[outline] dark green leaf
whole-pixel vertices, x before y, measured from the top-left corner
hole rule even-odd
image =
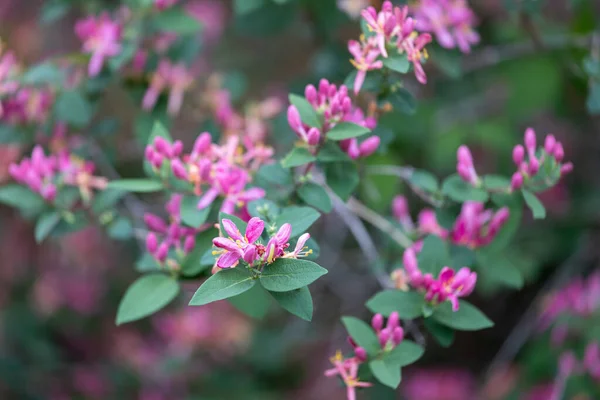
[[[485,279],[493,281],[495,283],[499,283],[505,286],[516,289],[522,289],[524,282],[521,272],[511,260],[509,256],[510,252],[506,251],[496,252],[493,253],[486,251],[488,249],[477,252],[477,260],[480,268],[479,270]]]
[[[113,189],[127,191],[129,192],[146,193],[159,191],[163,189],[163,185],[161,182],[149,179],[122,179],[120,180],[110,181],[107,186],[107,189]]]
[[[361,136],[370,132],[368,128],[349,122],[340,122],[328,131],[326,135],[327,139],[336,141],[348,139],[357,137]]]
[[[409,115],[413,115],[416,111],[417,103],[413,95],[407,90],[403,88],[398,88],[395,92],[391,93],[386,99],[390,102],[394,110],[402,112]]]
[[[360,346],[364,348],[370,356],[375,356],[381,349],[377,336],[371,327],[363,321],[353,317],[342,317],[342,322],[349,334],[358,346]]]
[[[448,348],[452,344],[454,340],[454,330],[448,327],[437,322],[430,318],[424,319],[424,324],[427,329],[431,334],[440,346],[444,348]]]
[[[586,105],[587,109],[590,114],[595,115],[600,114],[600,83],[595,82],[590,85],[589,90],[588,96],[586,101]]]
[[[486,189],[491,190],[507,190],[510,186],[510,180],[506,177],[495,175],[487,175],[483,177],[483,184]]]
[[[311,321],[313,313],[313,301],[308,287],[304,287],[292,291],[282,292],[269,292],[281,306],[283,308],[289,312],[307,321]]]
[[[410,63],[407,58],[406,54],[390,54],[389,58],[384,58],[383,61],[384,66],[394,71],[401,73],[407,73],[410,67]]]
[[[59,213],[55,210],[51,210],[41,215],[36,224],[35,229],[35,239],[37,243],[41,242],[47,237],[60,221],[61,218]]]
[[[385,355],[383,359],[385,363],[391,366],[395,366],[397,368],[403,367],[411,364],[415,362],[422,357],[424,353],[424,349],[420,346],[413,342],[409,340],[403,340],[400,344],[395,347],[392,351]]]
[[[109,189],[105,189],[94,196],[92,204],[92,210],[95,214],[99,214],[104,211],[111,209],[128,193],[122,190]]]
[[[130,220],[123,217],[119,217],[109,224],[107,231],[108,235],[112,238],[116,240],[123,240],[130,239],[133,235],[133,227]]]
[[[290,94],[289,99],[290,103],[296,107],[299,113],[303,123],[312,127],[321,128],[322,124],[321,119],[311,104],[303,97],[294,94]]]
[[[397,388],[401,381],[401,372],[400,367],[394,366],[387,364],[384,360],[380,360],[376,359],[369,362],[369,367],[371,371],[377,380],[383,384],[393,389]]]
[[[212,254],[213,245],[212,240],[218,236],[218,232],[215,228],[211,228],[197,235],[194,250],[186,256],[185,260],[182,262],[181,271],[184,276],[194,277],[198,275],[208,268],[213,266],[215,262],[215,258]],[[212,258],[207,262],[203,262],[203,259],[206,253]]]
[[[473,187],[472,185],[466,182],[458,175],[454,174],[449,177],[443,182],[442,189],[442,193],[454,200],[458,202],[472,201],[485,202],[488,200],[488,194],[485,190]]]
[[[312,206],[328,214],[332,209],[332,203],[330,198],[324,188],[319,185],[315,183],[310,182],[301,186],[297,191],[299,196],[307,205]]]
[[[445,302],[437,306],[432,316],[433,319],[443,325],[457,330],[468,331],[474,331],[489,328],[493,326],[493,322],[478,309],[469,303],[461,299],[459,311],[453,312],[450,302]]]
[[[281,161],[281,165],[285,168],[289,168],[301,166],[307,164],[311,162],[316,161],[316,157],[306,148],[296,147],[284,157]]]
[[[291,237],[297,237],[306,231],[315,222],[319,219],[320,215],[318,211],[310,207],[291,206],[283,209],[276,220],[276,226],[279,227],[285,223],[290,223],[292,227],[292,232]]]
[[[168,276],[161,274],[150,274],[138,278],[127,290],[119,305],[116,320],[117,325],[140,319],[153,314],[167,305],[178,295],[180,288],[177,281]]]
[[[19,209],[31,215],[35,214],[45,207],[45,203],[42,197],[23,186],[15,184],[10,184],[0,187],[0,203],[8,205]]]
[[[451,265],[451,261],[448,248],[446,242],[436,235],[428,235],[423,242],[423,247],[417,258],[419,267],[424,273],[431,273],[434,277],[437,276],[444,266],[448,266]]]
[[[240,267],[240,268],[223,269],[214,274],[204,282],[196,292],[188,304],[194,306],[199,306],[220,300],[236,296],[249,290],[255,285],[256,281],[249,271]]]
[[[324,143],[317,155],[317,161],[327,163],[332,162],[351,162],[351,160],[347,154],[340,148],[338,143],[333,142],[329,141]]]
[[[532,212],[534,219],[544,219],[546,216],[546,210],[543,204],[534,194],[527,190],[522,190],[523,197],[527,205]]]
[[[256,319],[261,319],[268,313],[270,302],[270,297],[267,291],[259,285],[254,285],[252,288],[236,296],[228,298],[228,300],[236,309],[249,316]]]
[[[75,90],[63,91],[58,97],[55,104],[55,109],[56,117],[59,121],[63,121],[77,127],[84,127],[90,122],[93,115],[93,110],[91,105],[85,97],[79,92]]]
[[[257,173],[257,178],[263,179],[267,182],[272,184],[283,185],[289,185],[293,183],[293,179],[291,174],[289,170],[284,168],[280,163],[272,163],[274,164],[263,165]]]
[[[233,5],[234,10],[235,14],[241,15],[249,13],[256,10],[260,8],[265,4],[265,0],[234,0]]]
[[[48,0],[43,3],[41,10],[41,22],[45,24],[49,24],[64,17],[68,12],[70,7],[70,3],[62,0]]]
[[[414,186],[424,190],[428,192],[437,192],[439,189],[439,185],[436,177],[432,174],[426,171],[420,170],[414,170],[411,175],[409,179],[410,183]]]
[[[198,228],[205,223],[209,214],[211,209],[210,205],[202,209],[198,209],[199,197],[191,195],[186,195],[182,198],[181,207],[181,218],[182,222],[191,227]]]
[[[402,319],[413,319],[422,316],[422,308],[425,303],[423,294],[414,291],[386,290],[375,294],[365,305],[374,313],[379,313],[388,316],[394,311],[398,312]]]
[[[301,288],[312,283],[320,277],[327,273],[327,270],[313,262],[305,260],[280,258],[273,263],[265,267],[260,277],[260,281],[264,288],[271,292],[285,292]]]
[[[357,167],[354,163],[348,162],[329,163],[325,167],[325,173],[327,180],[327,185],[332,189],[335,194],[345,201],[354,193],[360,181]]]

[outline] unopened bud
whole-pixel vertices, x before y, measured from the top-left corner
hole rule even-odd
[[[554,136],[550,134],[546,136],[544,146],[544,151],[548,154],[553,154],[553,151],[556,144],[556,140]]]
[[[381,140],[379,136],[372,136],[363,141],[359,146],[359,152],[361,157],[366,157],[374,153],[378,148],[380,144],[380,140]]]
[[[531,128],[527,128],[525,132],[524,140],[525,146],[527,150],[530,155],[535,153],[536,145],[536,136],[535,131]]]
[[[318,144],[320,140],[320,136],[321,136],[319,129],[318,129],[314,127],[312,129],[311,127],[307,133],[307,143],[312,146],[314,146]]]
[[[378,313],[373,316],[371,323],[371,325],[376,332],[380,332],[383,327],[384,320],[383,315]]]
[[[195,237],[192,235],[188,235],[185,240],[184,242],[183,249],[184,253],[188,254],[192,252],[195,246]]]
[[[355,356],[362,362],[366,361],[367,357],[367,353],[365,349],[362,347],[356,347],[354,350]]]
[[[516,145],[513,149],[513,155],[512,153],[514,163],[518,166],[524,161],[525,151],[524,147],[521,145]]]
[[[158,240],[155,234],[151,232],[147,234],[146,239],[146,249],[148,253],[153,254],[157,251],[158,245]]]
[[[524,178],[523,180],[523,175],[519,172],[515,172],[512,177],[511,180],[511,188],[513,191],[521,188],[523,184]]]
[[[392,340],[395,346],[399,344],[403,341],[404,337],[404,331],[402,327],[398,326],[393,331],[392,336]]]

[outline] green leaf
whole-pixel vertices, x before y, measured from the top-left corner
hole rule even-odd
[[[489,195],[485,190],[473,187],[472,185],[466,182],[458,175],[454,174],[449,177],[443,182],[442,189],[443,194],[458,202],[472,201],[483,202],[487,202]]]
[[[204,231],[196,236],[196,241],[194,250],[189,254],[186,257],[182,263],[181,268],[182,274],[187,277],[193,277],[198,275],[215,264],[215,258],[212,254],[213,247],[212,240],[218,235],[218,231],[214,228],[207,229],[209,230]],[[208,253],[211,258],[208,262],[203,262],[203,257]]]
[[[134,232],[132,224],[130,220],[123,217],[119,217],[109,224],[107,232],[112,239],[119,240],[126,240],[132,237]]]
[[[135,264],[136,271],[141,272],[152,272],[159,271],[161,267],[151,254],[145,252],[138,259]]]
[[[271,220],[275,220],[280,213],[280,209],[278,205],[273,202],[269,200],[263,199],[252,201],[248,204],[247,208],[249,213],[252,217],[259,217],[263,219]]]
[[[279,258],[273,263],[265,267],[260,277],[260,281],[263,287],[271,292],[285,292],[301,288],[312,283],[320,277],[326,274],[328,271],[317,264],[311,261],[296,259]]]
[[[321,128],[322,124],[321,119],[311,104],[303,97],[294,94],[290,94],[289,99],[290,103],[296,107],[299,113],[303,123],[312,127]]]
[[[317,155],[317,161],[327,163],[332,162],[350,162],[352,161],[346,153],[341,149],[337,143],[330,141],[326,141],[323,145]]]
[[[480,267],[479,272],[483,275],[485,279],[493,281],[495,283],[499,283],[505,286],[516,289],[521,289],[525,283],[521,272],[511,260],[508,255],[510,252],[506,251],[493,253],[483,250],[477,252],[477,260]]]
[[[156,30],[180,34],[183,35],[198,33],[202,27],[201,23],[193,17],[186,13],[183,8],[173,7],[169,9],[158,13],[153,22],[154,27]]]
[[[36,224],[35,229],[35,239],[37,243],[40,243],[47,237],[60,221],[61,217],[59,213],[55,210],[51,210],[41,215]]]
[[[92,204],[92,210],[95,214],[99,214],[103,212],[111,209],[125,196],[127,192],[122,190],[109,189],[105,189],[95,195]]]
[[[353,317],[342,317],[342,322],[349,334],[358,346],[360,346],[364,348],[370,356],[376,355],[381,349],[377,336],[371,327],[363,321]]]
[[[32,212],[32,214],[36,213],[43,209],[46,205],[42,197],[23,186],[15,184],[10,184],[0,187],[0,203],[5,204],[20,209],[27,213]]]
[[[414,291],[386,290],[378,293],[367,301],[366,306],[374,313],[380,313],[387,317],[394,311],[398,312],[402,319],[413,319],[422,316],[422,308],[425,303],[423,294]]]
[[[64,75],[62,71],[55,65],[51,63],[46,62],[41,64],[34,66],[25,72],[22,78],[22,82],[26,85],[30,85],[53,84],[60,86],[64,79]]]
[[[427,329],[431,334],[440,346],[444,348],[448,348],[452,344],[454,340],[454,330],[448,327],[437,322],[430,318],[424,319],[424,324]]]
[[[166,275],[160,274],[150,274],[138,278],[127,290],[119,305],[115,324],[119,325],[146,317],[156,312],[164,307],[168,304],[178,295],[180,288],[176,280]]]
[[[332,203],[330,198],[324,188],[319,185],[315,183],[310,182],[303,185],[299,188],[297,192],[299,196],[305,203],[318,209],[326,213],[331,212],[332,208]]]
[[[316,161],[316,157],[306,148],[296,147],[284,157],[281,161],[281,165],[285,168],[289,168],[301,166],[307,164],[311,162]]]
[[[252,288],[236,296],[227,299],[236,309],[249,316],[256,319],[261,319],[268,313],[270,302],[270,297],[267,291],[259,285],[254,285]]]
[[[327,139],[337,141],[353,138],[361,136],[370,132],[368,128],[349,122],[340,122],[327,132],[326,137]]]
[[[522,192],[525,202],[529,208],[532,212],[534,219],[544,219],[546,216],[546,210],[543,204],[534,194],[527,190],[523,189]]]
[[[588,96],[586,102],[586,107],[589,113],[593,115],[600,114],[600,83],[595,82],[590,85]]]
[[[510,187],[510,180],[506,177],[495,175],[487,175],[483,177],[483,186],[488,190],[499,190],[506,189]]]
[[[210,205],[202,209],[198,209],[199,197],[191,195],[186,195],[182,198],[181,207],[181,218],[182,222],[191,227],[198,228],[204,223],[205,223],[207,219],[211,209]]]
[[[401,381],[401,371],[399,367],[393,366],[388,364],[383,360],[376,360],[369,361],[369,367],[371,371],[377,380],[383,384],[395,390],[399,385]]]
[[[406,366],[412,364],[422,357],[424,353],[424,349],[417,344],[409,340],[403,340],[400,344],[395,347],[392,351],[385,355],[383,359],[385,363],[391,366],[395,366],[397,368]]]
[[[388,57],[383,59],[383,63],[385,67],[394,71],[401,73],[407,73],[410,67],[410,64],[407,58],[406,54],[393,54]]]
[[[240,15],[246,14],[256,10],[260,8],[265,5],[265,0],[234,0],[233,6],[235,14]]]
[[[93,110],[91,105],[83,95],[79,91],[73,90],[62,92],[58,97],[54,106],[57,120],[66,122],[76,127],[85,127],[90,122],[93,115]]]
[[[357,166],[351,162],[337,162],[328,164],[325,167],[325,173],[327,180],[327,184],[338,197],[345,201],[354,193],[360,181]]]
[[[420,170],[414,170],[409,178],[409,182],[414,186],[424,190],[428,192],[436,192],[439,190],[439,186],[437,178],[432,174],[426,171]]]
[[[161,136],[170,141],[172,140],[166,128],[169,124],[170,120],[166,112],[161,109],[155,109],[152,113],[142,112],[137,115],[134,122],[134,130],[135,136],[140,145],[145,146],[153,142],[155,136]],[[146,171],[146,164],[151,165],[146,160],[144,163]]]
[[[41,15],[40,19],[43,24],[49,24],[60,19],[65,16],[68,12],[71,4],[62,0],[48,0],[43,3],[41,10]]]
[[[218,271],[205,281],[195,293],[189,303],[192,306],[201,306],[216,301],[236,296],[249,290],[256,284],[256,281],[248,270],[241,268],[232,268]]]
[[[390,103],[393,107],[393,109],[404,113],[408,115],[412,115],[416,113],[417,103],[413,95],[407,90],[403,88],[399,88],[392,93],[386,98]]]
[[[313,313],[313,301],[308,287],[301,287],[303,288],[285,292],[270,292],[271,294],[279,304],[283,308],[289,312],[307,321],[311,321]]]
[[[478,309],[474,306],[464,300],[460,300],[460,307],[458,311],[454,312],[450,303],[451,302],[445,302],[437,306],[432,316],[433,319],[443,325],[457,330],[468,331],[474,331],[489,328],[494,326],[493,322]]]
[[[121,190],[129,192],[146,193],[159,191],[163,189],[163,184],[159,181],[148,179],[122,179],[120,180],[110,181],[107,186],[107,189],[114,189]]]
[[[289,169],[285,169],[280,163],[272,163],[274,164],[263,165],[258,171],[256,177],[265,181],[269,183],[283,186],[293,184],[293,179],[291,173]]]
[[[286,223],[290,223],[292,227],[291,237],[297,237],[306,231],[315,222],[319,219],[320,215],[318,211],[310,207],[291,206],[283,209],[276,220],[276,226],[279,227]]]
[[[430,273],[435,277],[437,276],[444,266],[449,266],[452,262],[450,258],[448,247],[445,241],[434,235],[428,235],[423,242],[423,248],[417,257],[420,270],[426,273]]]

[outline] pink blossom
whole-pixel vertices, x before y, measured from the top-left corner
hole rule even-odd
[[[457,153],[457,171],[460,177],[467,182],[476,187],[481,184],[480,180],[474,167],[473,160],[471,153],[468,147],[463,145],[458,148]]]
[[[192,0],[185,5],[186,11],[193,17],[202,23],[202,40],[211,43],[215,43],[221,36],[225,28],[227,20],[227,9],[224,3],[220,0]]]
[[[458,216],[450,233],[450,238],[453,243],[464,246],[474,248],[485,246],[491,243],[501,228],[506,222],[509,216],[509,212],[508,208],[504,207],[495,212],[490,209],[484,209],[483,203],[468,201],[463,204],[460,215]]]
[[[361,362],[356,357],[347,359],[343,358],[342,354],[338,351],[335,356],[330,359],[330,360],[334,367],[325,371],[325,376],[330,377],[339,376],[346,387],[346,392],[347,400],[356,400],[356,388],[367,387],[373,386],[368,382],[361,382],[358,378],[358,369]]]
[[[370,37],[359,42],[351,39],[348,43],[348,49],[353,57],[350,61],[357,70],[353,88],[355,94],[358,94],[365,80],[368,71],[375,70],[383,68],[383,61],[378,59],[381,54],[378,47],[377,38],[373,37]]]
[[[189,90],[194,82],[194,78],[185,65],[181,63],[177,64],[173,64],[167,60],[161,60],[157,69],[152,76],[150,85],[146,92],[142,101],[142,107],[146,110],[151,110],[155,105],[160,94],[164,91],[169,91],[168,103],[167,108],[170,115],[178,115],[182,105],[185,92]]]
[[[121,51],[122,28],[118,22],[112,20],[106,12],[97,17],[91,16],[85,19],[78,21],[75,26],[75,31],[78,36],[83,42],[83,52],[91,54],[91,58],[88,68],[88,73],[90,77],[97,76],[100,72],[106,59],[117,56]]]
[[[416,21],[415,26],[417,30],[424,32],[432,32],[442,47],[447,48],[454,48],[458,47],[463,53],[469,53],[472,45],[477,44],[480,39],[478,34],[473,28],[477,21],[475,15],[465,0],[420,0],[411,8],[414,12]]]

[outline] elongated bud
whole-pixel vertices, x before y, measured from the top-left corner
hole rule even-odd
[[[182,162],[179,159],[175,158],[171,161],[171,166],[173,174],[175,177],[181,180],[188,180],[188,174],[186,169]]]
[[[147,147],[146,145],[144,156],[145,154],[145,158],[147,161],[152,163],[154,156],[155,151],[153,147],[149,145]]]
[[[367,360],[367,354],[366,350],[362,347],[356,347],[354,350],[355,356],[357,357],[359,361],[363,362]]]
[[[183,149],[183,143],[179,140],[178,140],[174,142],[172,147],[171,148],[171,157],[177,157],[182,153]]]
[[[318,102],[318,96],[317,91],[314,85],[311,84],[306,86],[305,91],[305,97],[308,102],[314,105]]]
[[[159,136],[155,138],[154,142],[154,146],[156,150],[157,151],[164,156],[169,157],[170,149],[171,147],[167,140],[160,136]]]
[[[292,129],[296,132],[300,132],[304,131],[300,114],[296,107],[294,105],[290,105],[288,108],[287,115],[288,123]]]
[[[527,150],[530,155],[535,153],[536,145],[536,136],[535,131],[531,128],[527,128],[525,132],[524,140],[525,146]]]
[[[391,332],[388,328],[384,328],[379,332],[378,337],[381,347],[385,347],[391,337]]]
[[[42,189],[41,194],[44,199],[49,202],[53,202],[55,199],[57,194],[57,190],[56,186],[52,184],[48,184]]]
[[[169,247],[167,243],[163,242],[158,248],[155,254],[154,255],[157,260],[161,263],[165,262],[168,255],[168,253]]]
[[[503,207],[494,214],[490,223],[489,228],[489,232],[488,234],[492,236],[496,234],[506,222],[510,215],[509,209],[507,207]]]
[[[564,149],[561,142],[557,142],[554,148],[554,157],[556,161],[560,163],[563,160],[564,156]]]
[[[553,154],[553,151],[556,144],[556,140],[554,136],[550,134],[546,136],[544,146],[544,151],[548,154]]]
[[[198,155],[198,154],[202,154],[209,150],[210,149],[211,141],[212,141],[210,133],[206,132],[204,132],[199,135],[195,141],[193,148],[193,154]]]
[[[159,169],[161,168],[163,161],[163,157],[160,153],[156,152],[153,153],[153,158],[151,162],[154,168]]]
[[[314,146],[318,144],[320,140],[320,136],[321,136],[319,129],[313,127],[311,128],[310,128],[307,134],[307,143],[312,146]]]
[[[381,140],[380,137],[375,135],[368,138],[359,145],[359,152],[361,157],[366,157],[374,153],[378,148]]]
[[[166,232],[167,228],[167,226],[164,220],[163,220],[159,217],[153,214],[147,213],[144,216],[144,221],[147,226],[150,230],[162,233]]]
[[[457,153],[457,155],[458,163],[465,166],[470,167],[474,166],[473,165],[473,161],[471,153],[468,147],[464,145],[462,145],[458,148]]]
[[[407,201],[405,197],[401,195],[397,195],[393,200],[392,207],[392,211],[395,218],[399,220],[405,219],[409,214]]]
[[[155,234],[151,232],[147,234],[146,239],[146,249],[148,253],[153,254],[157,251],[158,245],[158,240]]]
[[[319,85],[319,94],[326,96],[328,96],[327,95],[329,91],[329,82],[325,79],[324,78],[320,80]]]
[[[574,166],[573,167],[573,163],[569,162],[562,165],[560,171],[561,175],[567,174],[568,173],[572,171]]]
[[[420,272],[419,271],[416,254],[415,254],[414,250],[413,250],[409,248],[404,251],[403,257],[403,261],[404,267],[407,273],[411,276],[416,272]]]
[[[384,320],[383,315],[378,313],[373,316],[371,323],[371,325],[376,332],[380,332],[383,327]]]
[[[524,161],[525,154],[525,150],[523,146],[521,145],[517,145],[513,148],[513,152],[512,154],[514,163],[518,166]]]
[[[533,157],[534,158],[530,158],[528,171],[530,175],[535,175],[539,171],[540,165],[539,161],[537,158]]]
[[[519,172],[515,172],[512,177],[511,180],[511,188],[513,191],[521,188],[523,184],[523,175]]]
[[[388,318],[387,325],[387,330],[388,328],[391,332],[392,331],[397,327],[399,326],[399,316],[398,312],[394,311],[395,312],[392,312]]]
[[[195,237],[192,235],[188,235],[185,240],[184,243],[183,247],[183,251],[187,254],[191,253],[194,249],[195,245]]]
[[[395,346],[399,344],[403,341],[404,337],[404,331],[402,327],[398,326],[395,328],[394,329],[392,335],[392,340]]]
[[[358,146],[357,141],[355,138],[351,138],[349,143],[348,150],[347,148],[347,153],[351,159],[355,160],[356,159],[360,156],[360,151]]]

